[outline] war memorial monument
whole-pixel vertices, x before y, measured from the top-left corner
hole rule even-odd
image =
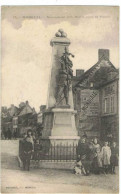
[[[61,28],[55,35],[55,37],[51,40],[50,44],[52,47],[52,64],[49,85],[47,103],[47,109],[45,115],[44,123],[44,127],[42,135],[43,138],[47,138],[50,139],[51,144],[65,144],[67,143],[71,145],[73,144],[77,144],[79,139],[76,128],[75,123],[75,116],[76,110],[75,112],[73,104],[72,83],[73,71],[72,69],[73,65],[71,59],[70,61],[70,57],[74,57],[74,55],[69,52],[69,46],[71,42],[70,41],[67,37],[67,35]]]

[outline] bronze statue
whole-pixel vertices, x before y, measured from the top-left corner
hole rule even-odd
[[[74,55],[70,53],[68,53],[66,46],[65,49],[65,53],[63,53],[63,54],[60,61],[61,63],[61,69],[66,71],[68,75],[69,73],[72,77],[73,76],[73,72],[72,67],[73,66],[72,62],[69,58],[70,54],[73,58],[74,56]]]
[[[65,46],[65,51],[60,59],[61,67],[61,69],[59,71],[59,75],[57,92],[57,96],[56,100],[57,104],[55,105],[62,105],[63,107],[64,103],[64,99],[65,100],[65,104],[68,105],[70,104],[68,104],[69,96],[69,92],[71,85],[71,81],[73,76],[73,72],[72,67],[73,66],[72,62],[69,58],[70,54],[73,58],[74,56],[74,55],[68,52],[66,47]]]

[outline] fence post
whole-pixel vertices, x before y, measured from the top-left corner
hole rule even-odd
[[[71,156],[71,147],[72,147],[70,143],[70,161],[72,159]]]
[[[62,143],[60,143],[60,162],[61,160],[61,151]]]
[[[67,143],[67,161],[68,159],[68,141]]]
[[[55,160],[55,141],[54,143],[54,162]]]
[[[57,162],[58,160],[58,143],[56,147],[57,149]]]
[[[47,153],[48,159],[49,161],[49,148],[48,150],[48,155]]]
[[[76,157],[75,159],[77,160],[77,156],[78,152],[77,154],[78,145],[76,145],[76,151],[75,149]]]
[[[51,143],[50,149],[51,157],[51,162],[52,160],[52,145]]]
[[[73,144],[73,161],[74,159],[74,153],[75,155],[74,148],[74,141]]]
[[[63,159],[66,160],[65,147],[65,143],[63,146],[63,151],[64,155]]]

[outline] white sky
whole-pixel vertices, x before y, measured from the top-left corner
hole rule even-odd
[[[118,7],[108,7],[100,6],[96,7],[92,6],[80,7],[79,6],[67,7],[37,7],[25,6],[23,7],[3,7],[2,10],[2,105],[9,106],[13,104],[17,105],[22,101],[28,100],[33,107],[38,111],[41,104],[46,104],[49,76],[51,69],[51,51],[50,40],[58,30],[60,28],[64,29],[71,41],[70,50],[75,56],[73,60],[73,69],[84,69],[86,70],[96,63],[98,59],[98,48],[105,48],[110,49],[110,60],[117,68],[119,65],[119,48],[118,11]],[[41,17],[38,19],[23,19],[22,16],[30,16]]]

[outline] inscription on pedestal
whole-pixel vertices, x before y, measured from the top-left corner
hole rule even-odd
[[[54,124],[61,125],[66,125],[64,124],[68,125],[71,125],[71,114],[69,117],[69,115],[67,115],[71,113],[57,113],[56,114],[54,117]]]

